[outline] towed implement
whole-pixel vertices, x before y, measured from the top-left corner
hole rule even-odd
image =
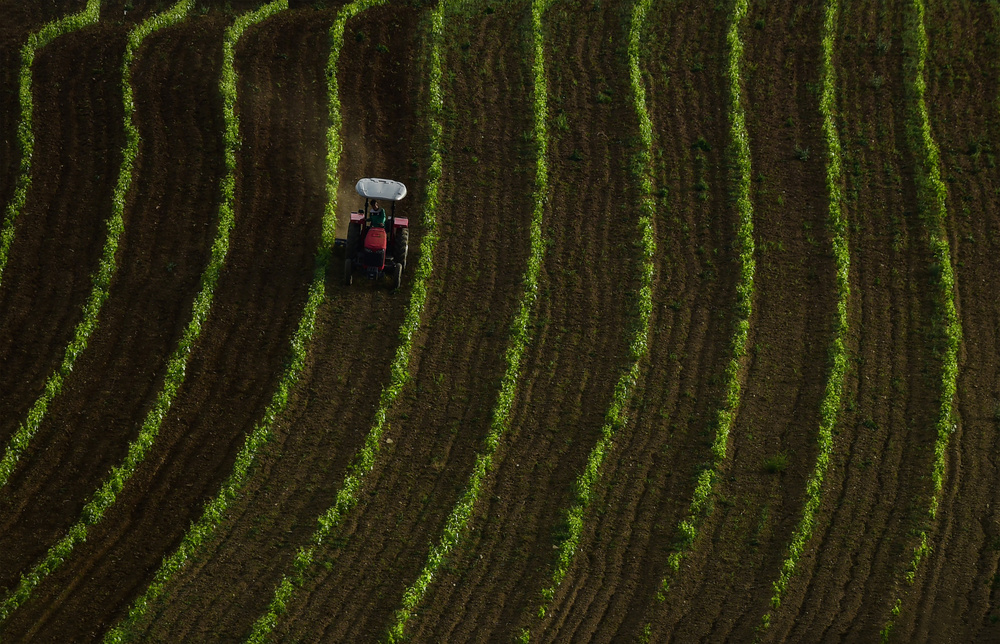
[[[393,288],[399,288],[408,252],[408,218],[395,216],[395,204],[406,196],[406,186],[394,180],[374,178],[361,178],[356,185],[356,192],[366,200],[361,211],[351,212],[345,248],[344,284],[352,285],[354,272],[361,272],[371,281],[385,276],[390,277]],[[389,214],[380,205],[380,201],[391,203]]]

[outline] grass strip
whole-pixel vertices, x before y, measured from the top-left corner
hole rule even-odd
[[[419,328],[421,315],[427,298],[427,289],[433,266],[433,253],[438,240],[436,213],[442,164],[441,148],[443,99],[441,89],[442,70],[438,45],[432,49],[429,74],[430,151],[431,161],[426,189],[426,200],[419,262],[415,270],[410,299],[399,333],[400,343],[390,367],[390,383],[382,390],[372,426],[361,449],[354,456],[333,506],[318,518],[318,527],[312,536],[310,545],[300,548],[293,562],[293,571],[283,576],[265,612],[255,621],[247,642],[267,642],[297,588],[303,585],[317,557],[317,551],[330,533],[339,525],[345,514],[357,504],[361,488],[379,453],[389,410],[410,378],[409,363],[414,338]],[[347,20],[366,9],[384,4],[386,0],[357,0],[340,11],[331,29],[333,48],[338,54],[343,43],[344,31]],[[443,15],[436,9],[431,15],[431,41],[438,44],[443,37]]]
[[[819,109],[823,118],[823,135],[827,145],[826,184],[829,197],[829,210],[828,223],[832,236],[838,298],[835,322],[835,336],[830,349],[831,368],[820,408],[817,461],[806,487],[806,499],[801,517],[792,536],[788,550],[788,555],[783,563],[778,580],[774,582],[770,608],[762,617],[760,631],[766,630],[770,625],[773,610],[779,608],[797,564],[815,528],[815,519],[822,497],[822,487],[833,450],[833,435],[841,408],[841,400],[847,368],[847,337],[849,332],[848,305],[850,297],[850,267],[849,232],[846,219],[842,211],[842,168],[840,140],[834,117],[836,109],[836,76],[833,59],[840,0],[826,0],[822,41],[823,53],[823,83]]]
[[[912,103],[908,111],[908,128],[917,161],[916,181],[921,215],[928,229],[928,240],[934,261],[933,268],[937,278],[939,312],[934,324],[944,340],[940,392],[940,407],[935,425],[936,435],[931,475],[932,491],[925,523],[918,535],[919,543],[914,547],[911,560],[904,577],[907,586],[913,584],[921,562],[931,551],[928,534],[936,517],[946,469],[946,454],[951,434],[958,429],[953,407],[958,371],[958,354],[962,338],[962,331],[955,304],[955,282],[947,230],[947,190],[941,178],[939,150],[932,136],[930,119],[925,99],[925,71],[928,43],[924,22],[924,0],[912,0],[904,33],[904,61],[907,94]],[[903,591],[900,590],[887,621],[880,634],[883,641],[888,641],[902,607]]]
[[[32,72],[33,64],[37,50],[45,46],[57,37],[95,23],[99,20],[101,0],[88,0],[85,8],[79,12],[48,23],[39,30],[31,34],[21,49],[21,62],[19,74],[19,96],[20,118],[18,124],[17,137],[21,153],[21,158],[13,196],[5,210],[2,228],[0,232],[0,282],[1,282],[15,235],[14,227],[17,219],[24,207],[31,184],[31,162],[34,150]]]
[[[147,415],[136,438],[130,443],[126,457],[121,464],[113,468],[108,477],[84,507],[80,518],[60,541],[53,546],[31,572],[22,576],[18,585],[0,607],[0,623],[29,597],[34,588],[49,574],[63,563],[78,543],[85,541],[89,528],[100,521],[152,447],[164,419],[184,381],[188,359],[200,335],[202,325],[208,317],[214,296],[214,290],[228,251],[230,233],[234,225],[234,202],[236,151],[240,144],[238,121],[235,113],[236,75],[233,65],[235,45],[245,28],[286,7],[288,0],[277,0],[255,11],[241,16],[225,31],[223,72],[220,84],[224,102],[224,115],[226,120],[225,151],[227,174],[222,180],[218,230],[212,247],[210,262],[201,276],[201,288],[193,303],[192,316],[167,364],[165,381],[153,407]]]
[[[729,152],[734,161],[733,179],[738,220],[735,246],[738,253],[739,277],[735,310],[736,318],[730,353],[730,360],[724,373],[725,394],[722,406],[717,412],[715,437],[712,448],[713,459],[711,465],[699,474],[687,516],[678,524],[678,541],[668,559],[668,573],[662,581],[658,597],[663,601],[674,577],[679,573],[681,562],[692,550],[700,525],[712,510],[710,498],[722,467],[728,457],[728,437],[740,402],[742,386],[739,373],[746,354],[754,294],[755,262],[755,246],[753,232],[753,207],[750,195],[751,175],[749,140],[745,123],[740,76],[744,48],[740,34],[740,27],[748,11],[748,0],[735,0],[727,35],[727,65],[725,75],[729,85],[729,98],[727,110],[731,126],[731,141]]]
[[[548,191],[547,147],[548,142],[547,119],[547,89],[540,49],[536,40],[533,96],[534,120],[533,131],[536,155],[536,169],[533,213],[529,232],[530,248],[518,310],[513,319],[505,355],[505,369],[496,403],[492,411],[490,430],[485,440],[483,449],[477,456],[470,478],[460,499],[448,517],[440,540],[430,551],[424,567],[415,582],[404,593],[401,606],[396,612],[386,640],[392,643],[401,642],[405,637],[405,627],[449,554],[458,546],[464,537],[487,475],[492,470],[494,458],[501,438],[509,428],[513,405],[521,375],[521,362],[531,336],[529,322],[537,299],[539,274],[544,253],[544,243],[542,237],[542,223]],[[436,38],[431,60],[438,59],[441,40]],[[435,10],[434,21],[442,20],[444,1]]]
[[[117,270],[117,253],[121,234],[124,229],[124,212],[127,194],[131,184],[140,141],[139,133],[133,122],[134,111],[131,70],[135,54],[145,37],[156,30],[174,23],[185,17],[195,0],[182,0],[168,10],[149,18],[129,33],[124,57],[121,86],[123,94],[125,142],[118,178],[112,196],[112,212],[106,223],[107,234],[100,263],[92,278],[92,290],[83,308],[82,318],[75,328],[73,338],[66,348],[61,364],[47,379],[42,393],[29,410],[26,421],[20,425],[12,437],[0,461],[0,489],[8,483],[19,459],[42,423],[51,402],[61,391],[64,380],[71,373],[77,358],[87,347],[90,337],[97,328],[100,311],[110,292],[111,281]]]
[[[656,247],[654,223],[656,209],[653,194],[652,167],[652,124],[646,105],[646,94],[639,65],[641,41],[651,0],[637,0],[633,6],[628,36],[628,62],[633,107],[639,122],[640,148],[632,160],[631,172],[638,186],[640,216],[637,223],[640,240],[640,283],[628,354],[631,364],[622,374],[616,384],[601,430],[601,437],[591,451],[584,469],[575,482],[575,496],[565,516],[567,528],[566,536],[556,543],[557,552],[556,563],[549,586],[542,590],[542,602],[537,612],[539,618],[544,618],[548,606],[573,563],[584,525],[585,515],[593,496],[593,489],[599,479],[600,469],[609,451],[613,448],[615,436],[627,420],[626,411],[640,374],[640,363],[647,354],[650,321],[653,308],[652,296]],[[530,632],[526,628],[521,634],[521,641],[530,641]]]

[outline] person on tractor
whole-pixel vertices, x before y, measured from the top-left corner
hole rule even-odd
[[[386,214],[384,209],[379,206],[378,201],[373,199],[371,202],[371,208],[369,214],[369,225],[373,227],[378,227],[388,229],[388,223]]]

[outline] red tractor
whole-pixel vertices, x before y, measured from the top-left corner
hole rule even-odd
[[[392,281],[393,288],[399,288],[408,253],[408,218],[395,216],[395,203],[406,196],[406,187],[398,181],[375,178],[361,178],[356,185],[356,192],[366,199],[362,211],[352,212],[345,247],[346,254],[344,279],[345,285],[351,285],[354,272],[361,271],[371,280],[387,275]],[[378,201],[388,201],[391,205],[388,217],[383,208],[379,207]]]

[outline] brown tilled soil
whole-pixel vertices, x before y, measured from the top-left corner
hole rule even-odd
[[[925,517],[940,377],[930,326],[934,312],[934,287],[925,229],[919,217],[914,182],[914,162],[906,131],[901,32],[903,15],[900,2],[881,9],[874,3],[858,3],[844,7],[837,36],[838,96],[842,117],[839,121],[845,172],[845,212],[850,224],[851,272],[851,363],[835,445],[810,554],[804,557],[769,634],[771,639],[797,641],[873,640],[886,622],[913,545],[911,533]]]
[[[118,254],[119,269],[89,345],[48,410],[47,416],[0,501],[0,568],[6,576],[0,580],[8,588],[18,573],[33,563],[79,517],[80,511],[107,472],[121,460],[161,387],[165,363],[189,320],[191,305],[212,244],[219,182],[223,174],[221,102],[216,98],[221,52],[217,46],[225,24],[224,20],[193,20],[183,27],[151,35],[134,69],[136,121],[142,140]],[[192,103],[191,95],[209,99]]]
[[[238,158],[236,216],[229,254],[216,289],[214,305],[187,370],[187,379],[162,427],[156,444],[118,501],[65,565],[35,590],[34,599],[3,626],[5,638],[78,641],[102,632],[146,583],[165,553],[174,547],[203,504],[218,489],[246,435],[260,417],[284,365],[289,339],[298,319],[313,272],[322,209],[325,111],[323,66],[300,64],[302,50],[286,46],[274,26],[250,29],[237,52],[243,146]],[[209,96],[196,94],[203,80],[192,76],[178,81],[188,90],[191,103],[216,101],[216,89]],[[205,42],[198,28],[187,39],[188,47],[206,46],[200,57],[211,60],[222,41]],[[198,21],[192,18],[175,33],[182,39]],[[321,48],[324,34],[314,34],[313,48]],[[192,147],[199,146],[200,135],[192,132]],[[189,190],[189,185],[177,185],[172,191]],[[163,47],[173,46],[169,40],[159,40]],[[73,67],[64,59],[60,67]]]
[[[398,343],[397,333],[408,294],[406,281],[416,267],[422,224],[422,176],[426,165],[424,135],[417,127],[415,104],[423,95],[417,11],[384,8],[369,10],[349,22],[338,75],[345,130],[351,131],[341,162],[341,198],[338,209],[342,217],[360,205],[352,186],[360,176],[391,176],[405,181],[410,190],[398,213],[410,216],[413,236],[403,290],[393,294],[384,283],[370,284],[357,277],[353,286],[343,287],[340,262],[331,267],[327,289],[328,298],[321,308],[307,367],[288,407],[275,426],[276,439],[263,456],[261,468],[251,480],[245,496],[209,546],[169,587],[170,599],[158,605],[143,628],[151,641],[202,640],[240,642],[266,607],[281,576],[289,571],[295,549],[308,543],[316,527],[315,519],[333,504],[347,466],[368,431]],[[334,11],[290,13],[285,20],[275,19],[274,34],[290,47],[314,58],[299,63],[308,69],[324,69],[329,50],[327,33],[335,15]],[[218,594],[220,582],[232,591]],[[391,48],[387,53],[377,50],[381,43]]]
[[[996,167],[999,141],[997,102],[999,91],[996,63],[984,65],[983,61],[997,60],[996,15],[990,7],[981,3],[963,2],[945,7],[931,4],[926,19],[930,46],[928,100],[935,138],[941,150],[942,171],[949,191],[948,207],[950,236],[964,338],[957,403],[960,422],[951,438],[947,474],[932,555],[922,564],[923,570],[897,621],[898,641],[1000,641],[1000,577],[997,572],[1000,555],[1000,499],[996,456],[1000,450],[1000,303],[995,290],[1000,269],[1000,231],[998,225],[1000,174]]]
[[[126,30],[120,26],[97,25],[59,37],[35,55],[33,85],[35,142],[32,166],[32,184],[25,207],[16,220],[14,240],[0,287],[0,411],[0,443],[6,444],[44,388],[45,380],[61,362],[64,350],[82,313],[81,307],[92,289],[90,275],[96,269],[106,235],[105,222],[110,214],[112,190],[120,162],[123,138],[121,96],[118,84]]]
[[[503,356],[526,265],[534,165],[532,149],[520,136],[532,126],[529,97],[516,89],[529,84],[517,31],[521,14],[501,12],[469,29],[454,27],[446,37],[448,47],[447,70],[461,70],[474,61],[483,74],[462,74],[444,88],[448,112],[441,192],[444,197],[437,214],[441,233],[434,255],[434,276],[411,366],[412,380],[389,416],[384,458],[365,484],[370,491],[336,536],[338,547],[323,556],[333,569],[319,574],[305,586],[281,625],[278,640],[375,642],[381,638],[408,585],[417,578],[427,558],[429,544],[438,540],[447,518],[468,479],[477,450],[482,449],[504,369]]]
[[[824,391],[836,295],[830,239],[826,229],[827,206],[817,92],[809,90],[819,82],[821,3],[753,3],[744,25],[745,104],[751,153],[756,254],[755,298],[745,384],[738,414],[731,429],[729,457],[718,485],[714,512],[703,526],[694,554],[684,563],[662,609],[654,610],[653,631],[655,639],[749,641],[767,607],[771,588],[802,507],[806,477],[815,463],[819,405]]]
[[[676,526],[687,507],[699,469],[710,461],[714,411],[720,403],[722,373],[728,360],[731,337],[736,265],[732,244],[736,215],[728,199],[728,179],[723,161],[728,136],[721,69],[724,25],[710,5],[696,2],[655,9],[647,20],[649,46],[640,57],[647,85],[647,104],[654,126],[654,168],[659,196],[657,205],[658,283],[645,379],[635,395],[635,421],[622,429],[622,448],[607,460],[607,473],[581,542],[579,555],[543,624],[542,641],[606,641],[636,638],[662,578]]]
[[[581,5],[560,3],[545,15],[547,72],[551,113],[549,158],[551,187],[542,227],[549,246],[544,259],[531,346],[525,356],[524,369],[509,435],[502,443],[493,479],[484,486],[469,538],[441,573],[413,626],[414,637],[420,641],[481,640],[510,641],[536,612],[542,586],[549,584],[563,514],[572,497],[573,484],[596,441],[614,384],[625,365],[630,293],[636,284],[637,262],[632,240],[635,202],[629,197],[627,161],[634,149],[637,124],[628,104],[624,51],[624,16],[620,6]],[[509,39],[511,46],[526,47],[522,22],[528,16],[526,6]],[[530,55],[524,52],[522,65],[530,64]],[[497,47],[497,41],[489,39],[484,47]]]

